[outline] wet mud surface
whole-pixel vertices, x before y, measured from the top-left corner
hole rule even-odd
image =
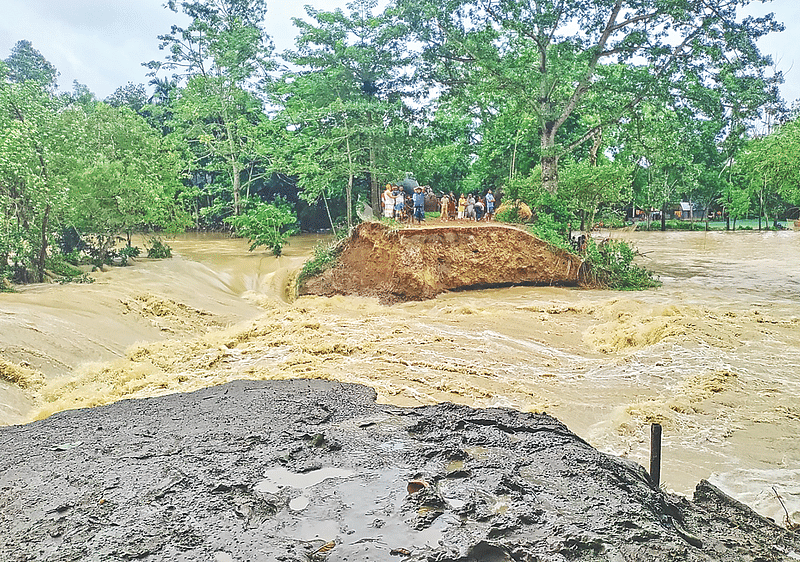
[[[98,561],[103,560],[321,561],[400,560],[451,562],[491,561],[646,560],[782,561],[800,558],[800,538],[701,481],[692,500],[656,489],[640,465],[598,452],[552,417],[506,409],[478,409],[446,403],[410,409],[376,404],[374,391],[364,386],[317,380],[239,381],[190,393],[119,402],[99,408],[61,412],[43,421],[0,429],[0,560]]]

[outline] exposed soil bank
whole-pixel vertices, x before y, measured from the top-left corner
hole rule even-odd
[[[438,226],[392,230],[377,221],[360,224],[343,250],[337,266],[314,278],[307,280],[301,293],[325,296],[355,294],[365,296],[377,296],[386,301],[424,300],[449,290],[504,285],[576,285],[581,262],[580,258],[567,252],[553,248],[543,241],[517,228],[488,224],[474,225]]]
[[[640,466],[596,451],[552,417],[506,409],[476,409],[448,404],[411,409],[376,405],[374,391],[362,386],[312,380],[266,382],[240,381],[187,394],[121,402],[93,409],[63,412],[31,425],[0,428],[0,559],[11,561],[189,560],[238,561],[402,560],[447,562],[604,560],[781,561],[800,557],[800,539],[701,481],[693,501],[655,489]]]

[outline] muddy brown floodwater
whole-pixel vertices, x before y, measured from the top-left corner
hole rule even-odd
[[[765,515],[782,522],[785,515],[772,487],[780,493],[794,520],[800,520],[800,257],[800,232],[611,233],[634,243],[644,255],[641,262],[662,277],[662,289],[628,293],[570,288],[524,287],[447,293],[428,301],[385,306],[372,299],[349,297],[305,297],[287,303],[286,286],[320,237],[296,236],[279,259],[263,252],[248,253],[246,241],[211,235],[188,235],[169,241],[177,257],[168,261],[139,260],[135,265],[97,274],[95,284],[34,286],[0,296],[0,424],[20,424],[66,409],[198,389],[237,379],[319,378],[364,384],[376,389],[379,402],[409,406],[447,401],[479,407],[496,406],[551,413],[598,449],[649,465],[649,423],[664,425],[662,481],[667,489],[687,495],[703,477]]]

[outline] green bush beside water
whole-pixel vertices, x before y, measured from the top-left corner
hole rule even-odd
[[[307,279],[319,275],[334,266],[344,246],[344,241],[350,238],[352,232],[345,228],[341,228],[336,230],[336,236],[331,240],[319,243],[314,249],[314,256],[305,263],[297,278],[297,287],[300,288]]]
[[[588,269],[581,282],[587,285],[618,290],[642,290],[657,287],[661,285],[652,272],[633,263],[637,254],[633,247],[622,241],[607,240],[598,244],[594,240],[590,240],[587,246],[585,260]]]

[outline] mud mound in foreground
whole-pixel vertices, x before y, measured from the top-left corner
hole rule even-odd
[[[33,424],[0,429],[0,560],[39,560],[251,560],[256,552],[259,560],[391,560],[456,562],[597,560],[774,561],[798,558],[800,539],[703,482],[699,485],[693,501],[666,493],[651,484],[641,466],[596,451],[552,417],[503,409],[480,410],[449,404],[410,409],[376,405],[374,392],[363,386],[317,381],[240,381],[187,394],[121,402],[93,409],[63,412]]]
[[[440,226],[392,230],[377,221],[360,224],[347,242],[336,266],[322,274],[306,281],[300,293],[326,296],[354,294],[365,296],[377,296],[385,301],[425,300],[447,290],[515,284],[552,285],[577,285],[581,259],[563,250],[554,249],[545,242],[519,229],[500,225]]]

